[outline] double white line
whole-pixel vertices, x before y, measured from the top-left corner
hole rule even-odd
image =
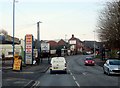
[[[38,81],[37,80],[31,88],[35,88],[34,87],[39,85],[41,83]]]

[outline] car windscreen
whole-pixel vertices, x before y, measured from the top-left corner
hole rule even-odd
[[[109,64],[112,65],[120,65],[120,61],[118,60],[112,60],[114,61],[109,61]]]
[[[94,60],[90,57],[88,58],[85,59],[87,60]]]

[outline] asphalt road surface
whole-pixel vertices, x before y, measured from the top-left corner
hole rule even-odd
[[[0,88],[1,88],[2,84],[2,61],[0,57]]]
[[[99,87],[106,88],[110,87],[108,88],[120,88],[120,87],[116,87],[120,85],[120,76],[118,75],[116,75],[108,76],[103,73],[103,71],[102,67],[98,66],[99,65],[91,66],[85,66],[84,64],[84,60],[86,56],[84,55],[78,55],[76,56],[70,56],[66,58],[67,62],[68,62],[67,67],[68,67],[67,74],[62,73],[62,74],[60,73],[50,74],[49,69],[48,70],[44,75],[38,78],[33,86],[41,86],[40,88],[44,86],[50,86],[48,87],[57,86],[61,86],[59,87],[64,86],[65,88],[65,86],[82,88],[83,87],[93,88],[94,87],[98,88]]]
[[[2,87],[2,70],[0,70],[0,88]]]

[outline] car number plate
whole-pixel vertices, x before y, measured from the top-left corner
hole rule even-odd
[[[54,67],[54,69],[58,69],[58,67]]]

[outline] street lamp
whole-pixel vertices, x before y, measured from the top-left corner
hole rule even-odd
[[[37,21],[37,49],[38,55],[38,59],[40,59],[40,42],[39,44],[40,38],[40,27],[39,23],[43,23],[39,21],[38,23]],[[39,62],[38,61],[38,63],[39,63]]]
[[[15,0],[13,0],[13,59],[14,57],[14,40],[15,28]]]
[[[94,33],[94,59],[95,57],[95,50],[96,52],[95,47],[96,47],[95,42],[95,31],[93,31]]]
[[[67,34],[65,34],[65,42],[67,42]]]
[[[15,45],[14,41],[15,29],[15,3],[19,1],[13,0],[13,45],[12,43],[13,47],[13,59],[14,57],[14,51]],[[13,61],[14,63],[14,60]]]

